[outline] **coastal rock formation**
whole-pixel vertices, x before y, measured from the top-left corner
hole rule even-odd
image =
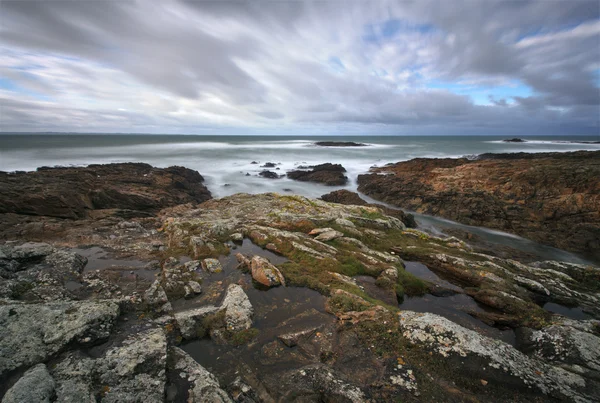
[[[317,142],[313,143],[317,146],[328,147],[362,147],[367,146],[367,144],[354,142],[332,141],[319,141],[321,142]]]
[[[422,213],[444,217],[466,224],[499,229],[559,248],[584,254],[598,260],[600,255],[600,152],[585,152],[525,154],[483,154],[478,160],[456,159],[416,159],[375,169],[373,173],[358,176],[359,191],[379,200]]]
[[[295,170],[287,172],[287,177],[294,180],[303,181],[315,182],[330,186],[341,186],[347,183],[348,179],[344,174],[346,171],[344,167],[339,164],[326,163],[314,166],[309,166],[310,170]]]
[[[356,193],[345,189],[341,189],[321,196],[321,199],[328,202],[349,205],[359,205],[380,208],[386,215],[398,218],[409,228],[415,228],[417,225],[413,215],[405,212],[399,209],[390,208],[381,204],[369,203],[364,200]]]
[[[27,215],[27,224],[9,233],[15,239],[0,244],[0,398],[48,399],[67,402],[96,401],[201,402],[317,400],[322,401],[456,401],[527,402],[554,399],[573,402],[598,401],[598,349],[600,306],[600,270],[593,266],[543,261],[528,264],[475,252],[468,244],[454,237],[438,237],[407,226],[377,206],[332,203],[298,196],[271,193],[258,195],[238,194],[196,205],[192,203],[164,208],[154,216],[126,218],[113,215],[75,220]],[[543,308],[549,303],[573,308],[582,319],[566,318]],[[256,282],[253,267],[260,268],[267,279],[285,282],[286,287],[264,287]],[[436,303],[444,307],[439,314],[414,312],[435,309]],[[41,232],[39,223],[61,231]],[[417,261],[430,277],[413,270]],[[29,242],[33,233],[38,242]]]
[[[77,219],[88,217],[93,210],[117,209],[122,211],[122,215],[141,216],[156,212],[165,207],[188,203],[199,203],[211,198],[211,194],[202,183],[204,179],[198,172],[178,166],[161,169],[142,163],[121,163],[119,164],[93,165],[83,168],[53,168],[43,167],[34,172],[0,173],[0,213],[11,213]]]

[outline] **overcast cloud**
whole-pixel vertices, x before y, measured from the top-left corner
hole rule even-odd
[[[597,0],[384,2],[376,1],[287,2],[85,1],[22,1],[0,1],[0,131],[48,131],[231,134],[261,133],[282,134],[600,134],[600,4]]]

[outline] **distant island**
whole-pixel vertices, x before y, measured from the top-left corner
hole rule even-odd
[[[317,142],[313,143],[317,146],[328,147],[362,147],[367,146],[369,145],[363,143],[349,142],[327,141],[319,141],[321,142]]]

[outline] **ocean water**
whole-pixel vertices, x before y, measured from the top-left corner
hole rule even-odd
[[[469,156],[484,153],[535,152],[563,152],[581,150],[600,150],[600,144],[575,144],[568,141],[600,141],[600,136],[538,137],[523,137],[527,143],[506,143],[501,141],[507,137],[477,136],[362,136],[342,137],[236,136],[64,134],[0,134],[0,171],[33,170],[42,166],[82,166],[95,163],[144,162],[159,167],[178,165],[197,170],[204,176],[206,185],[214,197],[222,197],[240,192],[251,193],[277,192],[303,195],[314,198],[337,189],[357,190],[356,175],[369,171],[369,167],[421,157],[439,158]],[[416,219],[420,226],[434,232],[454,227],[468,230],[496,243],[527,251],[534,251],[546,259],[570,261],[577,263],[590,263],[582,257],[521,238],[517,236],[483,228],[469,227],[443,219],[417,214]],[[300,165],[312,165],[327,162],[343,164],[350,182],[346,186],[331,187],[310,183],[293,181],[286,178],[270,179],[259,177],[258,173],[266,169],[282,174]],[[315,147],[315,141],[338,141],[352,141],[368,144],[368,147]],[[267,162],[276,163],[279,170],[259,167]]]
[[[199,171],[205,178],[207,186],[215,198],[238,193],[288,192],[313,197],[318,197],[333,190],[344,188],[356,190],[356,175],[369,171],[369,167],[421,157],[457,157],[484,153],[573,151],[578,150],[600,150],[600,144],[573,144],[564,141],[600,141],[600,136],[558,137],[521,137],[530,140],[526,143],[505,143],[501,141],[504,137],[478,136],[371,136],[335,137],[243,136],[146,135],[56,134],[26,135],[22,134],[1,134],[0,139],[0,171],[33,170],[41,166],[80,166],[95,163],[132,162],[145,162],[157,167],[179,165]],[[327,187],[322,185],[282,179],[268,179],[257,176],[265,162],[277,163],[278,170],[268,169],[281,174],[300,165],[312,165],[328,162],[342,164],[348,171],[349,184],[342,187]],[[326,140],[339,141],[353,141],[369,144],[369,147],[317,147],[313,142]],[[253,160],[261,164],[252,164]]]

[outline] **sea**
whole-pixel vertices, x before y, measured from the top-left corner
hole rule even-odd
[[[600,141],[600,136],[537,137],[518,137],[528,141],[524,143],[507,143],[502,141],[505,137],[477,136],[311,136],[212,136],[178,135],[103,134],[6,134],[0,134],[0,171],[30,171],[42,166],[84,166],[89,164],[127,162],[145,162],[157,167],[182,166],[196,170],[205,178],[205,183],[215,198],[240,192],[251,193],[277,192],[298,194],[310,197],[318,197],[331,191],[343,188],[355,190],[357,174],[365,173],[372,167],[380,167],[386,164],[421,157],[435,158],[473,156],[484,153],[540,152],[559,152],[581,150],[600,150],[600,144],[579,144],[572,141]],[[327,162],[341,164],[346,168],[349,184],[341,187],[328,187],[317,184],[293,181],[284,177],[280,179],[268,179],[258,176],[259,172],[267,169],[282,175],[287,171],[302,165],[315,165]],[[369,145],[365,147],[323,147],[314,145],[318,141],[351,141]],[[277,164],[275,168],[260,167],[268,162]]]
[[[360,174],[368,172],[370,168],[415,158],[474,157],[482,153],[549,152],[564,152],[580,150],[600,150],[600,144],[578,143],[600,141],[600,136],[518,136],[526,142],[512,143],[502,141],[515,136],[243,136],[156,135],[136,134],[72,134],[68,133],[34,134],[2,133],[0,137],[0,171],[30,171],[43,166],[84,166],[90,164],[128,162],[145,162],[157,167],[182,166],[196,170],[205,178],[205,184],[214,197],[218,198],[241,192],[253,194],[271,192],[303,195],[314,198],[337,189],[357,190],[356,178]],[[300,167],[328,162],[344,165],[350,182],[346,186],[332,187],[286,179],[285,172]],[[508,243],[515,247],[534,248],[547,248],[515,236],[490,230],[485,232],[496,242]],[[433,230],[450,225],[447,220],[418,215],[418,221]],[[325,147],[314,145],[318,141],[349,141],[368,144],[364,147]],[[281,179],[266,179],[257,174],[266,169],[282,175]],[[576,256],[563,255],[563,260],[580,261]],[[260,167],[268,162],[276,164],[273,168]],[[548,248],[549,258],[557,251]]]

